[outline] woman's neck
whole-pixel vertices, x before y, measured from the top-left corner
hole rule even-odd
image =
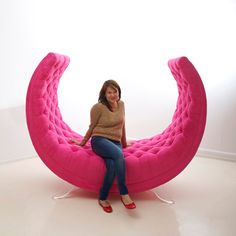
[[[118,106],[118,102],[113,102],[115,103],[110,103],[110,105],[113,110],[117,108]]]

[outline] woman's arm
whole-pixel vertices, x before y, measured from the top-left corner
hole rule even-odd
[[[126,133],[125,122],[122,129],[122,134],[121,143],[123,148],[127,147]]]
[[[129,147],[130,146],[134,144],[135,140],[127,140],[126,135],[126,131],[125,124],[123,125],[122,134],[121,143],[123,148]]]
[[[101,114],[101,111],[97,105],[95,104],[92,108],[90,112],[90,123],[89,128],[86,133],[82,140],[81,142],[80,140],[80,142],[74,139],[71,139],[71,141],[80,146],[84,146],[90,138],[92,134],[93,130],[97,124]]]

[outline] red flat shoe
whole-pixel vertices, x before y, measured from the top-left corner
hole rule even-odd
[[[135,209],[136,207],[136,206],[134,202],[127,204],[124,203],[122,197],[121,200],[124,206],[128,209]]]
[[[105,212],[110,213],[114,210],[112,208],[109,204],[109,206],[103,206],[100,201],[99,199],[98,201],[99,205],[102,207]]]

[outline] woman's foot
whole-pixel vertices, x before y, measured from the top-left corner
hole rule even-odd
[[[121,200],[124,205],[127,209],[132,209],[136,208],[136,205],[135,204],[128,194],[124,195],[121,195]]]
[[[113,210],[110,204],[107,200],[98,200],[99,205],[102,207],[105,212],[110,213],[113,211]]]

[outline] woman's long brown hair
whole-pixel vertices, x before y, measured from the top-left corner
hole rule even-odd
[[[107,88],[110,87],[118,90],[119,94],[119,101],[121,97],[121,91],[120,87],[116,81],[112,80],[108,80],[106,81],[105,81],[100,91],[98,101],[107,106],[107,108],[111,111],[112,111],[112,107],[111,106],[107,100],[105,95],[106,93]]]

